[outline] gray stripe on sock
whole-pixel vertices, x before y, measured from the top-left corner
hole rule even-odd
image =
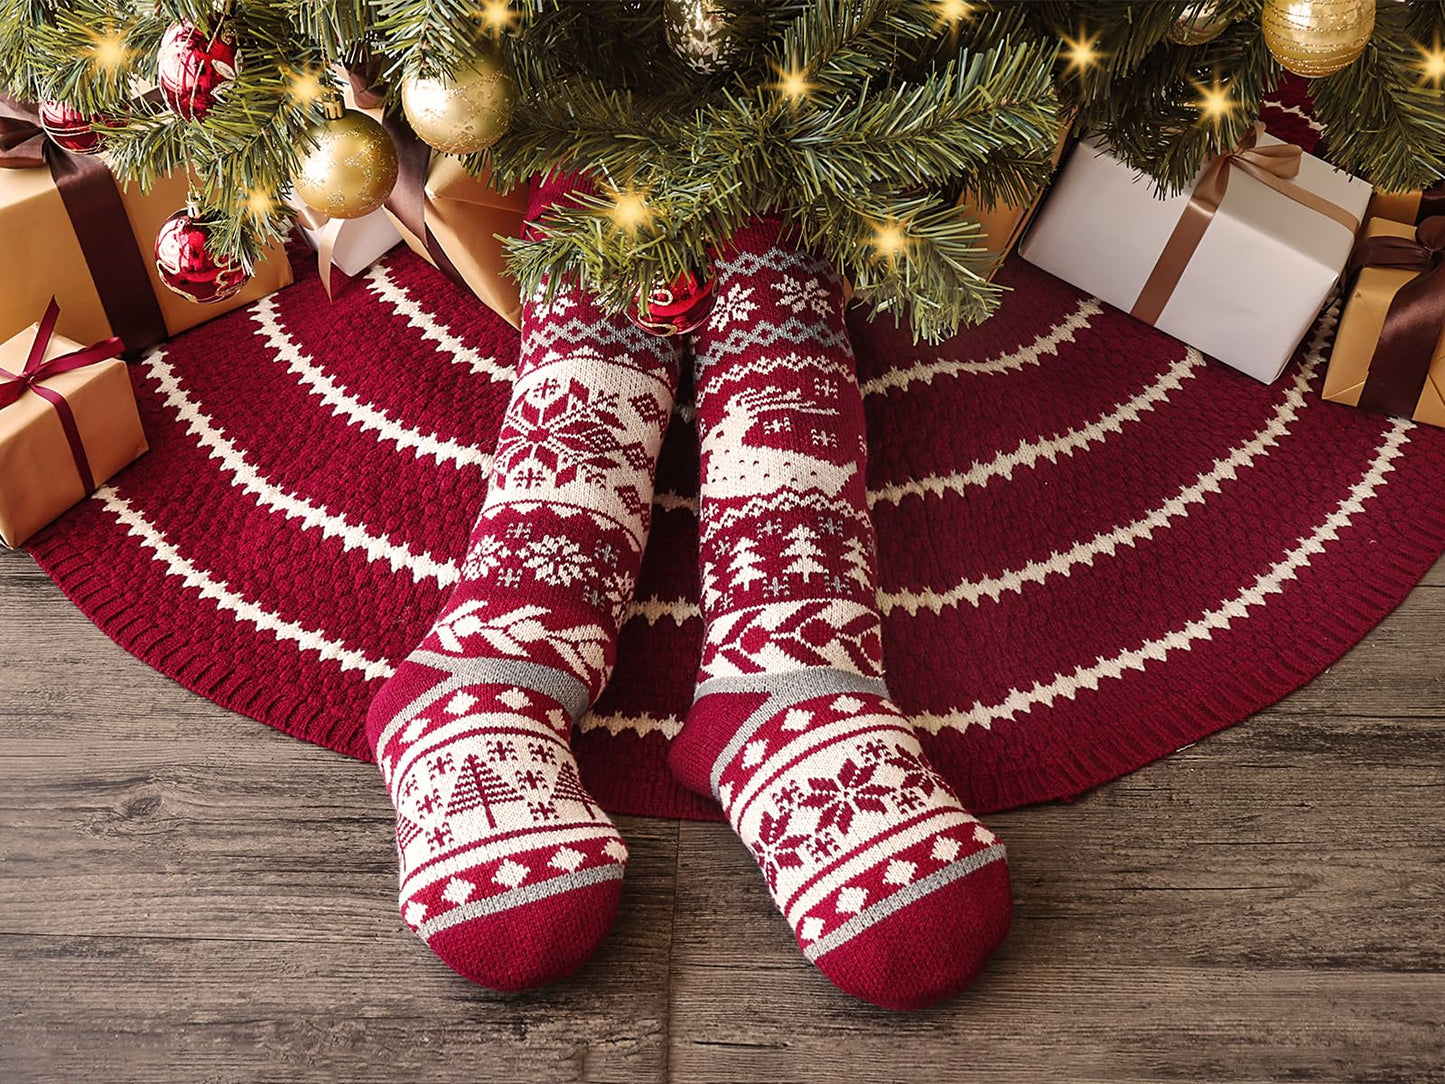
[[[562,704],[574,722],[590,707],[590,697],[587,687],[573,675],[558,669],[519,659],[476,658],[454,657],[420,649],[408,656],[408,660],[451,673],[464,680],[463,684],[495,684],[516,686],[537,692]]]
[[[417,932],[425,941],[437,933],[465,921],[517,907],[575,889],[623,878],[624,865],[609,863],[530,884],[487,898],[459,906],[421,925]]]
[[[909,904],[996,861],[1005,860],[1006,854],[1003,844],[994,844],[947,866],[903,888],[876,904],[867,908],[806,948],[803,953],[812,962],[849,941],[868,928],[897,912]]]
[[[830,694],[857,693],[889,697],[884,680],[830,668],[812,668],[780,674],[728,675],[709,679],[700,684],[695,691],[694,703],[712,693],[766,692],[769,697],[739,727],[714,763],[709,777],[712,794],[717,798],[723,768],[762,725],[775,714],[803,700]]]

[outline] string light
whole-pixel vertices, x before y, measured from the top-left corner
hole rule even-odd
[[[610,187],[611,204],[606,213],[613,226],[634,237],[638,231],[650,225],[655,217],[655,212],[647,202],[648,188],[639,188],[630,183],[624,188]]]
[[[889,220],[875,225],[872,241],[872,248],[876,258],[894,262],[908,250],[909,242],[904,226],[896,220]]]
[[[498,36],[512,27],[518,20],[518,14],[510,5],[509,0],[485,0],[478,12],[478,16],[483,26],[494,36]]]
[[[1432,49],[1416,45],[1420,56],[1419,66],[1420,70],[1420,83],[1427,83],[1438,88],[1445,80],[1445,49],[1437,38]]]
[[[1238,109],[1239,103],[1231,96],[1232,84],[1222,82],[1216,72],[1210,85],[1196,82],[1192,85],[1199,95],[1194,104],[1199,111],[1201,123],[1209,122],[1217,128]]]
[[[88,31],[91,44],[85,51],[89,57],[92,68],[97,74],[114,75],[126,67],[133,52],[125,43],[125,31],[111,24],[102,31]]]
[[[1073,38],[1066,37],[1062,39],[1062,55],[1067,61],[1068,72],[1082,72],[1092,67],[1100,61],[1103,54],[1095,47],[1102,32],[1096,32],[1089,36],[1081,26],[1077,37]]]
[[[323,80],[321,71],[307,67],[306,69],[291,69],[284,94],[299,108],[305,109],[324,97],[331,89]]]
[[[935,0],[933,7],[936,18],[935,27],[957,30],[959,25],[972,19],[977,10],[977,5],[969,0]]]
[[[794,104],[809,100],[817,88],[812,82],[806,69],[795,66],[784,67],[775,65],[775,69],[778,79],[772,86],[784,99]]]
[[[264,220],[274,213],[278,206],[278,201],[270,192],[263,189],[249,189],[244,192],[242,200],[242,206],[247,214],[254,220]]]

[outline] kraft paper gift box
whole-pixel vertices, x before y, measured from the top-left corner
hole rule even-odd
[[[1324,399],[1353,406],[1358,405],[1374,367],[1389,362],[1374,357],[1392,301],[1400,289],[1415,279],[1418,272],[1404,269],[1366,266],[1356,276],[1338,327],[1322,394]],[[1421,422],[1445,427],[1445,334],[1437,342],[1423,386],[1411,408],[1398,411]],[[1382,237],[1415,238],[1415,226],[1376,217],[1368,222],[1361,238]],[[1441,331],[1445,333],[1445,303],[1440,307]]]
[[[992,205],[981,204],[974,193],[966,190],[959,197],[958,204],[969,216],[979,222],[983,230],[982,248],[995,258],[988,278],[992,278],[1007,256],[1013,251],[1032,219],[1043,199],[1045,184],[1026,205],[1019,205],[1002,202]],[[1068,145],[1071,128],[1065,124],[1061,126],[1053,154],[1053,167],[1057,167]]]
[[[1372,198],[1366,215],[1370,218],[1384,218],[1398,223],[1417,224],[1426,217],[1445,214],[1445,182],[1440,182],[1426,189],[1406,192],[1389,192],[1377,191]]]
[[[57,408],[31,388],[0,410],[0,540],[10,547],[20,546],[33,534],[88,495]],[[63,397],[73,417],[94,483],[99,486],[147,450],[126,363],[116,357],[39,380],[40,385]],[[34,324],[0,344],[0,367],[17,374],[23,369],[40,325]],[[56,333],[51,338],[42,358],[46,361],[80,349],[82,345]]]
[[[77,231],[87,229],[85,220],[73,221],[48,164],[15,167],[13,154],[10,168],[0,168],[0,234],[10,257],[0,275],[0,338],[26,328],[54,295],[62,308],[58,333],[87,344],[122,332],[112,326]],[[220,303],[199,304],[180,297],[162,283],[154,258],[155,237],[166,218],[186,205],[189,187],[186,176],[177,173],[160,179],[146,192],[133,185],[118,186],[119,199],[140,259],[134,270],[148,279],[137,288],[155,299],[159,320],[150,341],[125,343],[132,353],[166,336],[173,335],[271,293],[293,281],[290,265],[282,244],[269,249],[240,293]],[[6,101],[4,110],[8,126],[28,124],[27,105]],[[113,264],[116,258],[106,245],[90,246],[97,257]],[[69,153],[53,147],[43,149],[46,156]],[[46,139],[36,128],[38,142]]]
[[[1152,325],[1264,383],[1276,380],[1336,284],[1352,249],[1355,229],[1286,195],[1237,167],[1229,167],[1225,193]],[[1097,136],[1076,145],[1018,250],[1024,259],[1123,310],[1133,311],[1194,195],[1190,192],[1160,199],[1153,181],[1112,156]],[[1372,186],[1304,153],[1292,184],[1338,208],[1358,225],[1369,201]],[[1280,140],[1259,133],[1258,150],[1286,146]],[[1206,164],[1199,178],[1209,177],[1211,164]]]
[[[437,153],[432,155],[425,179],[425,228],[473,294],[512,325],[520,329],[522,306],[518,284],[506,273],[506,249],[502,238],[520,237],[529,197],[526,186],[520,185],[505,195],[495,192],[484,178],[469,176],[459,159]],[[407,245],[430,262],[438,264],[438,256],[393,210],[389,201],[387,208]]]

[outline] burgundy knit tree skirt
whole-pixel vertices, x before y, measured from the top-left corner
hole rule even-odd
[[[1336,314],[1328,311],[1276,386],[1261,386],[1014,259],[1001,277],[1013,290],[997,317],[942,347],[915,346],[888,321],[852,323],[870,431],[869,496],[880,539],[887,664],[895,700],[914,716],[936,761],[970,807],[984,811],[1077,794],[1243,719],[1321,673],[1398,603],[1445,548],[1445,432],[1326,403],[1319,394]],[[404,250],[326,300],[314,269],[299,262],[296,286],[180,337],[132,368],[151,452],[31,543],[32,554],[76,604],[123,647],[201,695],[299,737],[364,759],[363,717],[373,690],[423,634],[446,595],[477,509],[518,346],[512,329]],[[614,680],[576,739],[587,785],[610,810],[713,819],[715,808],[672,782],[664,753],[689,705],[702,632],[696,599],[696,440],[685,413],[674,419],[663,455],[653,533]],[[1297,115],[1275,111],[1273,126],[1304,143]]]

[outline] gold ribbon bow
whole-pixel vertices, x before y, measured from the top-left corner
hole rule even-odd
[[[1287,143],[1258,146],[1257,141],[1265,126],[1257,122],[1232,150],[1210,160],[1132,308],[1131,315],[1152,325],[1157,322],[1194,254],[1206,230],[1223,201],[1232,172],[1237,169],[1292,200],[1330,218],[1354,234],[1360,225],[1357,218],[1341,207],[1292,182],[1299,173],[1303,152],[1299,146]]]
[[[331,217],[298,202],[299,206],[293,207],[297,221],[306,228],[316,233],[318,268],[327,299],[332,299],[331,274],[335,246],[341,232],[348,220]]]

